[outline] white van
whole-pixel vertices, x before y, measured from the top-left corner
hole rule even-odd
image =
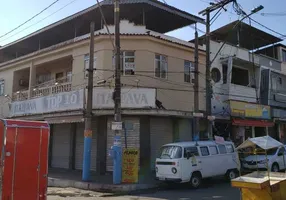
[[[236,151],[232,142],[224,142],[223,144],[219,144],[213,141],[200,141],[196,142],[183,142],[167,144],[161,147],[160,153],[156,161],[156,179],[161,181],[183,183],[190,182],[191,186],[195,188],[199,187],[203,178],[207,178],[217,176],[226,175],[228,179],[232,179],[237,177],[240,166],[238,155]]]
[[[285,148],[286,150],[286,146],[282,146],[282,147],[270,149],[271,150],[267,150],[267,155],[264,154],[265,150],[261,150],[261,153],[257,155],[250,155],[246,157],[242,160],[242,166],[247,169],[268,169],[274,172],[278,172],[281,170],[286,168],[286,153]]]

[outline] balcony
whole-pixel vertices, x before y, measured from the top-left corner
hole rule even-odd
[[[63,78],[46,82],[42,84],[35,86],[31,88],[31,93],[30,90],[20,90],[14,93],[13,92],[12,99],[14,101],[23,101],[29,99],[35,98],[43,96],[47,96],[57,94],[63,92],[68,92],[72,90],[72,82],[71,77],[65,77]],[[31,94],[30,96],[29,93]]]
[[[229,84],[229,90],[228,97],[229,95],[229,100],[234,100],[250,102],[257,102],[257,92],[255,88],[239,85],[233,84]]]
[[[36,98],[38,97],[51,95],[63,92],[68,92],[72,90],[72,83],[70,79],[70,78],[65,77],[63,79],[55,81],[50,81],[49,83],[45,83],[44,85],[37,86],[33,88],[31,94],[31,98]]]

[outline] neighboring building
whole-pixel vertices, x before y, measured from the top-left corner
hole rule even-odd
[[[114,76],[113,47],[102,21],[97,5],[94,6],[33,33],[26,37],[0,48],[0,91],[1,113],[3,117],[34,120],[47,120],[51,125],[50,158],[50,165],[55,168],[82,169],[83,151],[84,114],[87,77],[86,71],[89,61],[89,25],[91,20],[95,20],[96,29],[94,42],[95,50],[94,65],[96,69],[94,73],[93,118],[93,131],[92,158],[91,169],[100,173],[112,170],[112,160],[107,154],[113,143],[114,132],[110,129],[114,113],[113,108],[112,93],[114,89]],[[203,23],[202,19],[154,0],[142,0],[134,2],[127,0],[121,0],[121,25],[122,75],[122,106],[123,120],[126,126],[127,146],[140,148],[140,169],[154,169],[154,161],[161,145],[174,141],[187,140],[192,140],[193,96],[194,44],[164,35],[164,33],[198,22]],[[113,24],[113,4],[111,0],[106,0],[101,3],[103,12],[108,24]],[[204,112],[205,108],[204,79],[200,79],[199,84],[200,111]],[[199,56],[199,63],[205,63],[205,54],[204,49],[200,47]],[[199,64],[199,73],[205,73],[205,64]],[[206,129],[204,120],[202,120],[200,129],[203,133]],[[113,36],[114,26],[108,26]],[[126,144],[123,136],[122,144]]]
[[[265,62],[272,63],[272,68],[279,67],[279,63],[270,58],[251,53],[257,49],[275,43],[282,41],[281,40],[265,32],[248,25],[241,21],[237,27],[238,21],[235,21],[211,32],[211,60],[214,60],[211,67],[212,85],[213,85],[212,112],[216,119],[213,126],[214,134],[220,135],[232,139],[237,145],[249,137],[254,137],[268,135],[278,139],[271,114],[270,104],[266,103],[264,98],[268,98],[265,92],[265,72],[263,66]],[[220,47],[226,40],[226,43],[220,51]]]
[[[272,113],[273,119],[276,125],[276,130],[279,136],[280,142],[286,143],[286,137],[285,139],[286,133],[286,46],[282,44],[277,44],[259,50],[255,53],[260,53],[261,57],[268,58],[262,64],[262,69],[261,74],[264,78],[263,92],[261,94],[263,103],[272,107]],[[269,62],[269,58],[271,61]]]

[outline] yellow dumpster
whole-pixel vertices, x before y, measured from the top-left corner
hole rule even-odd
[[[242,200],[286,200],[286,174],[282,173],[254,172],[249,174],[248,174],[237,178],[232,180],[231,183],[233,187],[235,187],[240,188],[241,192]]]

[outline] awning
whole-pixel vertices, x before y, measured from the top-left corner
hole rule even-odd
[[[84,120],[83,116],[61,116],[61,117],[45,118],[45,122],[46,121],[50,124],[55,124],[70,123],[80,123],[84,122]]]
[[[250,138],[245,141],[240,145],[236,148],[239,149],[247,148],[249,147],[256,146],[256,145],[263,149],[267,150],[270,149],[279,147],[284,145],[282,143],[276,140],[269,136],[264,136],[262,137]]]
[[[247,126],[262,127],[270,127],[274,126],[274,122],[265,121],[257,120],[253,120],[237,119],[233,119],[232,123],[233,125],[242,126]]]

